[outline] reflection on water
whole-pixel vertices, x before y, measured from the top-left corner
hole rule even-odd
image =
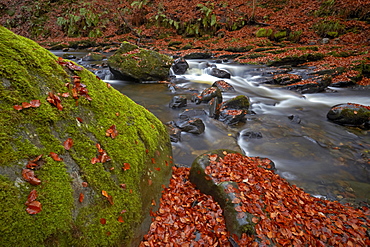
[[[199,117],[205,122],[206,130],[203,134],[197,135],[182,132],[182,141],[178,143],[173,143],[174,162],[189,166],[197,156],[209,150],[222,148],[226,148],[240,151],[249,156],[257,156],[270,158],[276,165],[279,174],[291,182],[304,189],[311,194],[336,200],[349,199],[365,200],[370,197],[370,132],[365,130],[340,126],[328,121],[326,117],[327,112],[333,105],[350,102],[366,105],[370,105],[370,90],[341,89],[333,88],[334,92],[302,95],[291,91],[278,89],[271,85],[265,85],[259,84],[264,78],[268,77],[270,68],[262,66],[229,64],[217,64],[218,68],[231,72],[232,78],[224,80],[234,86],[235,92],[223,93],[224,101],[237,95],[245,95],[249,97],[251,102],[251,109],[255,114],[248,115],[245,123],[232,127],[226,126],[218,121],[204,116]],[[184,109],[171,109],[167,106],[174,95],[187,95],[188,101],[187,108],[202,109],[207,108],[206,104],[196,105],[190,101],[193,90],[201,91],[220,78],[208,75],[203,68],[206,61],[188,60],[190,67],[187,74],[176,77],[177,90],[171,90],[166,84],[142,84],[120,81],[107,81],[115,88],[152,112],[164,123],[176,119]],[[259,132],[263,138],[250,138],[245,132]],[[305,71],[301,69],[292,71],[292,73],[301,73]],[[292,116],[300,121],[292,121]]]

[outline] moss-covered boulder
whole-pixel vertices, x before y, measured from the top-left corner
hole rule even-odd
[[[165,80],[168,78],[173,59],[168,56],[159,53],[155,51],[144,49],[137,46],[128,42],[123,42],[120,47],[108,60],[108,64],[111,71],[116,78],[127,80],[144,81],[158,81]]]
[[[0,246],[137,246],[148,229],[151,222],[150,210],[155,210],[162,190],[162,186],[168,183],[171,173],[171,148],[169,138],[164,125],[151,113],[99,79],[89,71],[71,62],[55,56],[32,41],[14,34],[3,27],[0,27],[0,159],[0,198],[2,209],[0,213]]]
[[[350,126],[354,126],[361,127],[366,129],[370,129],[370,106],[361,105],[361,104],[350,103],[347,103],[343,104],[339,104],[334,106],[328,111],[327,116],[328,119],[338,124]]]

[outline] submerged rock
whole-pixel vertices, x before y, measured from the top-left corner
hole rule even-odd
[[[183,58],[179,58],[175,60],[172,66],[172,68],[173,72],[177,75],[180,75],[185,74],[185,73],[189,67],[189,65],[185,59]]]
[[[128,42],[123,42],[120,47],[108,60],[108,64],[111,71],[117,79],[131,80],[140,81],[159,81],[168,79],[170,69],[172,64],[172,58],[163,54],[150,50],[146,50]]]
[[[187,99],[185,95],[177,95],[172,98],[170,104],[169,102],[169,107],[172,108],[179,108],[187,106]]]
[[[151,113],[99,79],[94,74],[70,61],[55,56],[29,39],[16,35],[0,26],[0,112],[1,137],[0,142],[0,195],[2,208],[0,218],[3,225],[0,229],[0,241],[3,246],[138,246],[143,236],[148,230],[151,223],[150,210],[155,211],[154,201],[158,206],[163,184],[168,184],[171,173],[171,146],[165,126]]]
[[[327,114],[327,118],[332,121],[338,124],[345,125],[361,127],[368,129],[370,128],[370,106],[368,106],[352,103],[348,103],[344,104],[339,104],[332,107]]]

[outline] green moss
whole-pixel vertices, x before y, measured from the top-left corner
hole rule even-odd
[[[270,29],[261,28],[256,32],[256,36],[259,37],[270,37],[272,35],[273,31],[274,30]]]
[[[137,240],[141,222],[148,214],[153,199],[158,200],[162,185],[170,175],[171,171],[169,166],[171,150],[168,134],[162,123],[151,113],[114,89],[109,87],[90,72],[85,69],[81,71],[73,71],[57,63],[59,59],[32,41],[14,34],[0,26],[0,123],[2,127],[0,136],[0,198],[7,209],[0,213],[1,222],[8,222],[0,227],[0,242],[8,246],[126,246]],[[82,83],[86,85],[91,101],[83,97],[77,99],[61,97],[62,111],[47,102],[48,92],[58,93],[71,92],[64,84],[73,82],[72,76],[80,76]],[[42,181],[41,185],[33,186],[23,180],[21,173],[27,162],[43,153],[42,166],[34,173]],[[36,189],[39,195],[38,200],[43,204],[43,211],[33,216],[26,213],[24,204],[32,188]],[[100,144],[112,160],[105,163],[90,164],[91,159],[99,155],[95,143]],[[17,111],[12,107],[38,98],[42,103],[40,107]],[[113,139],[105,135],[106,130],[115,124],[119,135]],[[65,150],[62,143],[68,138],[72,138],[74,144],[70,150]],[[48,156],[51,151],[56,153],[64,160],[56,162]],[[113,205],[101,194],[102,189],[113,197]],[[125,222],[121,223],[117,219],[123,209],[128,211],[122,215]],[[121,168],[126,161],[132,168],[124,172]],[[78,201],[80,192],[86,197],[82,203]],[[80,186],[83,181],[90,185],[86,188]],[[119,184],[126,184],[126,190],[121,189]],[[106,219],[107,224],[101,224],[100,218]],[[148,187],[148,179],[154,182]],[[77,117],[82,119],[82,122],[76,121]],[[160,168],[160,173],[153,167]],[[157,164],[151,163],[154,158]]]

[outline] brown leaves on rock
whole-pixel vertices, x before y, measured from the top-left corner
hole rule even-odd
[[[28,103],[29,102],[22,102],[22,104],[20,105],[14,105],[13,107],[14,109],[19,111],[23,109],[32,108],[36,108],[40,106],[41,105],[41,101],[39,100],[32,100]]]
[[[111,205],[114,205],[113,198],[112,196],[108,194],[105,190],[102,190],[102,195],[107,198],[107,199]]]
[[[72,90],[72,97],[77,100],[81,95],[81,97],[85,97],[85,98],[90,101],[93,99],[89,96],[88,91],[88,90],[85,84],[81,83],[81,77],[77,76],[72,76],[73,79],[72,86],[70,82],[66,84],[66,87]]]
[[[101,148],[100,144],[97,143],[96,146],[98,150],[99,154],[98,157],[94,157],[91,159],[91,163],[93,164],[100,163],[104,163],[111,160],[111,158],[107,155],[106,151]]]
[[[53,152],[50,152],[50,156],[53,160],[58,161],[63,161],[63,159],[58,156],[59,155]]]
[[[62,109],[63,111],[63,106],[61,105],[61,101],[58,95],[53,94],[55,93],[49,92],[48,95],[47,100],[50,104],[56,106],[54,107],[58,107],[56,108],[61,111]]]
[[[33,185],[37,185],[41,184],[41,180],[36,177],[36,175],[35,175],[33,170],[29,169],[23,169],[22,172],[22,177],[28,182]]]
[[[69,69],[73,71],[82,71],[83,69],[83,67],[81,67],[69,61],[65,61],[63,58],[59,57],[58,58],[57,63],[63,66],[65,66]]]
[[[110,127],[106,132],[106,135],[107,137],[111,137],[113,140],[118,134],[118,132],[116,128],[116,125],[113,125],[111,126]]]

